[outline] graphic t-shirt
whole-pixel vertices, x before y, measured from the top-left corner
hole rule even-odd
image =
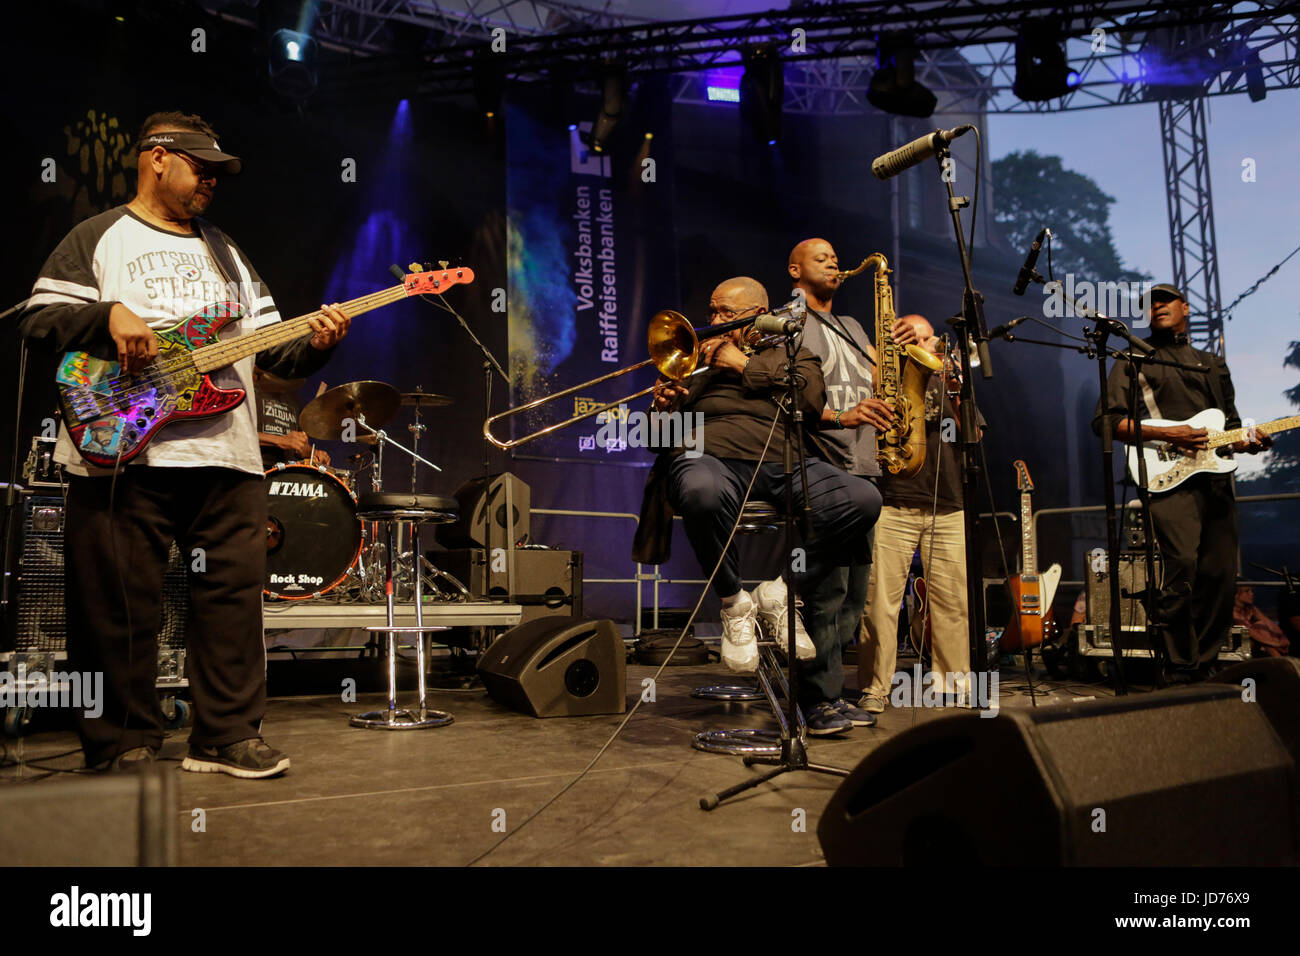
[[[826,391],[826,405],[835,410],[848,410],[874,394],[872,365],[865,355],[869,340],[861,325],[852,317],[811,311],[804,325],[804,345],[821,359]],[[877,457],[876,431],[873,426],[865,424],[857,428],[836,429],[828,428],[818,433],[836,456],[832,463],[854,475],[879,476],[881,472]],[[851,346],[837,331],[851,336],[861,352]]]
[[[165,330],[214,302],[232,302],[236,299],[201,236],[172,233],[147,223],[122,205],[82,222],[59,244],[42,268],[28,306],[49,308],[55,322],[84,325],[84,342],[74,348],[89,350],[93,339],[102,357],[117,358],[107,331],[111,304],[121,302],[156,331]],[[258,442],[255,404],[247,400],[226,414],[191,422],[177,419],[160,430],[130,464],[169,467],[225,467],[256,474],[263,472]],[[221,330],[221,341],[228,341],[280,320],[274,302],[244,255],[229,242],[239,275],[230,277],[244,286],[249,314]],[[253,356],[247,356],[234,364],[210,373],[214,385],[221,388],[241,388],[252,395]],[[75,475],[110,473],[86,464],[61,424],[54,457]],[[112,437],[87,428],[84,441],[100,443],[92,450],[111,454]],[[65,316],[58,314],[58,306],[76,306]]]
[[[275,394],[259,391],[256,396],[258,408],[258,432],[276,436],[283,436],[299,429],[298,424],[300,405],[293,395]],[[262,445],[261,452],[264,469],[269,469],[279,463],[291,460],[293,454],[287,449]]]

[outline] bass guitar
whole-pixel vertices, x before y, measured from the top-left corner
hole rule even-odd
[[[1238,464],[1234,459],[1222,457],[1219,451],[1238,442],[1254,440],[1250,426],[1224,431],[1226,420],[1223,410],[1211,407],[1184,421],[1152,419],[1142,421],[1142,428],[1184,426],[1206,429],[1208,447],[1203,450],[1190,450],[1162,441],[1144,441],[1141,448],[1129,445],[1127,456],[1130,473],[1134,482],[1140,484],[1138,463],[1140,454],[1145,459],[1148,478],[1148,491],[1155,493],[1171,491],[1192,476],[1199,473],[1226,474],[1236,470]],[[1253,426],[1254,435],[1269,435],[1300,427],[1300,415],[1281,418]]]
[[[1061,565],[1054,564],[1042,573],[1038,573],[1032,529],[1032,512],[1031,497],[1034,486],[1024,461],[1018,459],[1014,464],[1021,498],[1020,517],[1022,539],[1021,548],[1021,573],[1012,577],[1009,582],[1013,604],[1011,616],[1001,638],[1000,649],[1006,652],[1031,649],[1041,644],[1054,625],[1052,614],[1052,602],[1062,574]]]
[[[156,332],[160,354],[153,363],[135,376],[121,374],[119,363],[78,351],[64,353],[57,366],[56,383],[63,420],[80,455],[91,464],[105,468],[132,460],[162,428],[175,421],[209,418],[228,412],[243,401],[247,392],[241,388],[218,388],[208,374],[267,348],[290,342],[312,332],[309,320],[322,314],[317,311],[224,341],[217,339],[221,330],[244,316],[237,302],[217,302],[199,310],[169,329]],[[413,295],[434,294],[474,280],[472,269],[461,267],[435,271],[411,271],[399,285],[340,304],[339,308],[352,317]]]

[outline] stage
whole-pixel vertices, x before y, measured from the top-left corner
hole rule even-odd
[[[537,719],[507,710],[476,689],[430,691],[430,706],[453,713],[456,722],[444,728],[392,733],[351,728],[347,716],[382,705],[383,694],[361,694],[354,705],[329,696],[271,697],[263,729],[269,743],[291,755],[292,767],[284,777],[259,782],[180,771],[187,729],[170,734],[160,756],[178,779],[179,862],[186,866],[464,866],[491,849],[586,766],[618,724],[622,716]],[[699,685],[729,681],[721,665],[669,668],[659,678],[654,703],[646,702],[585,778],[478,864],[496,866],[822,866],[816,823],[839,782],[828,776],[792,773],[704,813],[697,800],[763,770],[744,768],[740,758],[702,753],[689,746],[696,732],[714,727],[776,727],[766,704],[726,704],[694,699],[689,692]],[[809,759],[851,769],[878,745],[919,723],[939,718],[952,709],[890,707],[874,728],[859,728],[839,737],[809,739]],[[71,732],[43,732],[9,743],[9,757],[72,770],[80,765],[80,753],[54,760],[42,759],[77,747]],[[1038,671],[1040,705],[1083,696],[1112,696],[1106,685],[1060,683]],[[1001,707],[1030,706],[1022,670],[1006,669],[1001,685]],[[631,665],[626,676],[629,707],[655,668]],[[38,772],[6,766],[0,779],[9,782]],[[203,809],[204,832],[195,832],[196,810]],[[910,669],[916,658],[901,658],[900,669]]]

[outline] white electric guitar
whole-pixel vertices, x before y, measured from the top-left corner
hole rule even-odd
[[[1202,411],[1186,421],[1172,421],[1160,419],[1144,419],[1141,424],[1144,431],[1149,427],[1168,427],[1184,425],[1194,428],[1205,428],[1209,448],[1199,451],[1188,450],[1164,441],[1144,441],[1140,452],[1146,460],[1149,491],[1158,493],[1171,491],[1190,477],[1199,473],[1226,474],[1236,470],[1238,464],[1234,459],[1221,457],[1218,450],[1239,442],[1252,440],[1251,429],[1244,427],[1224,432],[1225,414],[1221,409],[1211,408]],[[1269,435],[1300,427],[1300,414],[1254,425],[1254,435]],[[1134,482],[1139,482],[1138,459],[1139,449],[1132,444],[1128,448],[1129,469]]]

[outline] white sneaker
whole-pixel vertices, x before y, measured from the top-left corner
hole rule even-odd
[[[740,599],[730,607],[723,606],[720,613],[723,632],[721,648],[722,662],[733,672],[751,674],[756,672],[759,658],[755,629],[756,625],[757,606],[748,593],[742,591]]]
[[[758,606],[758,615],[779,646],[784,649],[788,644],[787,629],[787,593],[784,581],[780,578],[763,582],[752,593]],[[807,632],[798,608],[802,602],[796,601],[796,620],[795,633],[796,657],[800,660],[809,660],[816,657],[816,649]]]

